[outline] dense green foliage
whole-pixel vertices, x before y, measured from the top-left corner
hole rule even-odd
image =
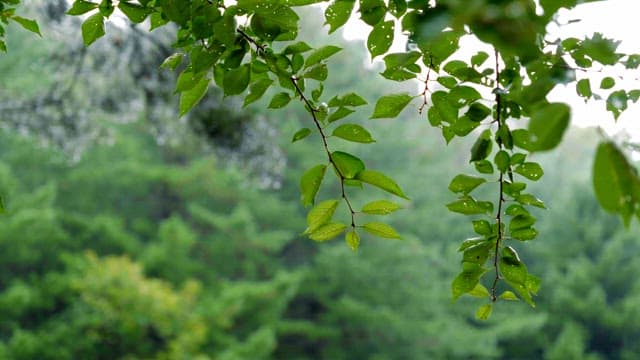
[[[638,350],[638,282],[637,241],[616,219],[604,214],[586,188],[588,150],[579,144],[591,133],[580,132],[567,141],[572,145],[542,163],[550,170],[571,169],[574,178],[550,175],[548,188],[537,190],[551,200],[549,207],[561,209],[561,216],[542,216],[540,232],[549,240],[530,246],[531,269],[547,279],[534,312],[506,304],[494,310],[491,320],[480,325],[466,308],[474,304],[464,300],[451,304],[448,282],[457,266],[448,260],[455,252],[455,240],[467,232],[455,216],[439,216],[447,179],[438,179],[444,174],[453,175],[449,164],[466,156],[437,147],[438,139],[424,132],[403,146],[379,144],[392,157],[413,153],[406,160],[425,167],[425,172],[401,174],[399,181],[418,188],[411,211],[401,217],[393,216],[393,226],[404,229],[405,243],[370,241],[355,255],[342,244],[314,245],[298,235],[304,221],[293,183],[315,148],[310,142],[288,155],[290,165],[281,190],[256,190],[244,181],[245,173],[220,167],[214,156],[190,156],[187,162],[176,163],[138,126],[118,127],[115,144],[93,147],[76,166],[69,166],[62,153],[43,149],[10,133],[1,135],[1,190],[8,194],[9,207],[0,236],[1,355],[5,359],[132,358],[196,358],[251,359],[328,358],[332,359],[499,358],[632,358]],[[432,178],[431,186],[423,186],[422,177]],[[388,164],[381,169],[394,171]]]
[[[476,310],[476,318],[485,320],[491,315],[495,300],[522,300],[532,306],[542,280],[531,273],[517,250],[538,236],[536,208],[546,208],[545,202],[528,189],[546,173],[532,155],[556,148],[562,141],[571,117],[569,105],[549,101],[546,96],[558,85],[574,84],[578,95],[588,100],[606,99],[606,107],[615,118],[640,96],[640,89],[617,89],[614,78],[605,76],[597,93],[586,78],[577,78],[576,70],[588,73],[592,66],[638,68],[640,55],[618,53],[618,43],[597,33],[587,38],[549,38],[546,29],[561,8],[573,8],[579,1],[474,1],[470,3],[453,0],[432,2],[364,0],[357,2],[338,0],[329,3],[323,15],[330,34],[343,26],[355,10],[371,28],[366,45],[371,59],[382,57],[385,67],[381,77],[396,82],[419,80],[422,84],[419,92],[407,87],[391,93],[377,94],[368,119],[396,118],[412,103],[418,102],[418,112],[440,131],[447,144],[457,137],[474,137],[468,158],[476,173],[455,174],[447,187],[457,198],[446,202],[449,211],[470,216],[475,237],[464,240],[457,250],[462,253],[461,272],[452,280],[451,291],[454,301],[466,294],[488,300]],[[374,143],[378,140],[364,123],[353,120],[371,99],[351,88],[329,91],[329,63],[345,51],[334,42],[315,44],[299,35],[299,8],[324,1],[304,0],[261,1],[241,0],[231,5],[220,1],[154,0],[97,2],[76,0],[66,14],[84,16],[81,28],[84,44],[89,46],[105,35],[105,22],[117,11],[134,23],[149,22],[151,32],[166,26],[177,26],[176,53],[167,57],[161,67],[178,71],[175,91],[180,94],[179,115],[186,115],[204,99],[213,83],[227,96],[243,95],[245,107],[269,93],[270,99],[264,106],[277,110],[298,102],[306,112],[308,124],[293,133],[293,142],[301,142],[314,133],[320,136],[324,158],[301,170],[300,185],[302,205],[310,206],[303,234],[320,243],[343,235],[348,247],[357,251],[365,234],[388,239],[400,239],[403,232],[378,219],[410,205],[382,197],[363,198],[355,193],[368,185],[408,201],[411,192],[405,192],[390,175],[398,179],[403,169],[384,172],[370,164],[383,158],[374,155],[367,164],[361,150],[337,142],[344,140],[362,145]],[[593,187],[603,209],[620,215],[628,226],[633,216],[640,216],[640,176],[615,142],[606,139],[598,145],[593,168]],[[462,37],[472,36],[489,46],[467,59],[454,58]],[[32,32],[41,33],[34,21],[14,15],[10,8],[2,13],[2,22],[13,20]],[[389,53],[398,26],[409,35],[405,52]],[[329,185],[327,173],[335,175],[337,186]]]

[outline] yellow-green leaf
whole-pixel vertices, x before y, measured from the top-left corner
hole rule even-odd
[[[356,179],[374,186],[393,194],[402,198],[409,199],[404,193],[401,188],[397,185],[395,181],[388,177],[384,174],[380,172],[372,170],[363,170],[357,174]]]
[[[339,200],[326,200],[321,202],[311,209],[307,215],[307,221],[308,227],[305,231],[305,234],[309,234],[314,232],[322,226],[330,221],[339,203]]]
[[[94,42],[101,37],[105,35],[104,24],[104,16],[100,13],[96,13],[85,20],[81,26],[83,39],[85,46],[88,46]]]
[[[362,211],[364,213],[376,215],[387,215],[397,210],[401,209],[401,206],[389,201],[385,200],[376,200],[378,201],[369,202],[363,206]]]
[[[400,235],[390,226],[386,224],[379,222],[371,222],[363,225],[362,224],[362,228],[372,234],[381,237],[391,239],[401,239]]]
[[[326,171],[326,165],[316,165],[305,172],[302,177],[300,183],[301,193],[301,197],[302,205],[306,207],[314,204],[316,195],[319,189]]]
[[[315,241],[325,241],[330,240],[336,237],[342,233],[346,229],[346,225],[342,223],[329,223],[324,225],[323,225],[318,228],[309,234],[309,238]]]
[[[355,230],[354,230],[347,232],[345,236],[345,240],[348,246],[354,251],[356,251],[359,247],[360,242],[360,238],[358,234]]]

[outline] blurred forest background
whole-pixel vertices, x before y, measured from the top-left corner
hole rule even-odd
[[[211,94],[187,117],[177,120],[174,74],[157,68],[171,50],[171,29],[148,33],[126,23],[109,25],[108,36],[86,50],[81,42],[78,20],[65,16],[66,1],[47,0],[22,11],[39,20],[45,40],[10,26],[9,53],[0,57],[0,190],[8,210],[0,219],[0,359],[637,359],[640,354],[640,250],[637,224],[626,230],[618,219],[603,212],[594,199],[589,176],[597,132],[591,129],[573,129],[556,152],[536,156],[547,172],[536,190],[550,208],[537,214],[541,238],[521,251],[533,273],[544,279],[535,310],[522,303],[500,303],[489,322],[475,321],[473,303],[464,298],[452,304],[449,286],[458,269],[456,249],[461,239],[474,235],[464,218],[446,212],[444,205],[454,197],[446,188],[455,171],[465,168],[470,145],[456,140],[447,148],[440,134],[411,108],[401,120],[368,123],[378,142],[358,154],[375,168],[392,174],[413,200],[390,220],[405,238],[399,242],[364,237],[362,246],[355,254],[340,240],[318,245],[300,235],[306,224],[299,199],[298,178],[305,169],[324,160],[319,137],[290,144],[291,135],[309,120],[301,106],[269,112],[265,101],[243,109],[236,99]],[[371,102],[391,89],[368,62],[363,42],[346,42],[336,33],[345,50],[330,62],[334,76],[324,94],[356,90]],[[305,12],[301,38],[327,37],[318,30],[322,16]],[[355,198],[367,191],[354,188]]]

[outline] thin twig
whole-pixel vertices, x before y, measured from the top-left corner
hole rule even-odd
[[[504,197],[504,172],[501,171],[499,177],[499,194],[498,207],[496,215],[497,227],[497,235],[494,254],[493,266],[495,270],[495,276],[491,290],[491,298],[494,303],[497,299],[496,293],[498,283],[501,278],[499,266],[499,255],[502,239],[503,241],[502,216],[502,206],[505,200]],[[496,106],[495,121],[498,125],[498,132],[503,127],[503,120],[501,116],[502,108],[500,86],[499,56],[498,51],[494,49],[495,58],[496,80],[496,87],[495,96]],[[502,142],[498,141],[499,148],[502,150],[503,146]]]
[[[429,84],[431,71],[433,67],[433,61],[431,56],[428,57],[430,61],[427,73],[426,78],[424,81],[425,86],[423,91],[421,94],[423,99],[423,103],[421,105],[418,110],[419,114],[422,114],[424,108],[427,104],[427,92],[429,92]]]

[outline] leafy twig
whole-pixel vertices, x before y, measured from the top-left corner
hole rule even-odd
[[[319,110],[312,105],[311,101],[306,96],[298,84],[298,79],[293,75],[290,79],[295,88],[298,95],[311,115],[314,122],[321,136],[324,148],[330,163],[331,163],[339,176],[341,185],[341,196],[344,200],[350,212],[351,218],[351,226],[355,231],[355,215],[356,213],[345,191],[346,184],[345,183],[347,179],[342,173],[334,160],[328,145],[327,138],[328,138],[317,116]]]

